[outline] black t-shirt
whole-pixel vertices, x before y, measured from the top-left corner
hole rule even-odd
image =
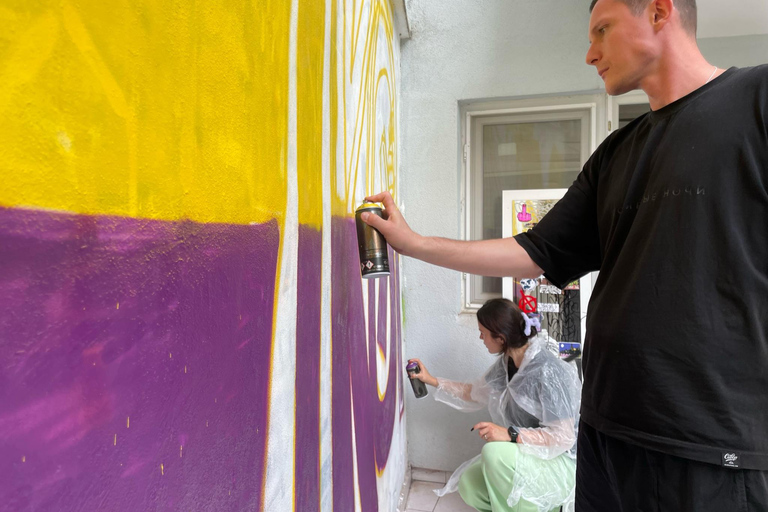
[[[687,96],[639,118],[609,136],[594,153],[563,199],[531,230],[515,238],[551,281],[560,287],[590,271],[600,271],[589,305],[584,355],[584,380],[581,419],[604,433],[641,446],[690,459],[721,464],[726,454],[737,454],[739,468],[768,469],[768,65],[752,68],[732,69]]]
[[[507,368],[507,381],[509,382],[512,378],[517,372],[518,368],[515,365],[513,360],[512,357],[508,357]]]

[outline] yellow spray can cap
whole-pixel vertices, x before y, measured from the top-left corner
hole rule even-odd
[[[364,203],[355,210],[358,211],[367,209],[378,208],[380,209],[381,207],[379,204],[375,203]]]

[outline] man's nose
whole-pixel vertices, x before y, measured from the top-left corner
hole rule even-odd
[[[599,59],[597,50],[595,49],[595,45],[591,44],[587,52],[586,57],[586,64],[596,66]]]

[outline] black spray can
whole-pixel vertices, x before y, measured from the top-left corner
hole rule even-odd
[[[371,203],[365,203],[356,210],[355,214],[358,243],[362,277],[367,279],[390,275],[388,259],[388,247],[385,239],[382,234],[364,222],[361,218],[361,214],[365,212],[382,217],[382,209],[377,204]]]
[[[406,365],[406,370],[409,376],[410,381],[416,398],[423,398],[428,395],[428,391],[425,383],[420,380],[416,378],[410,378],[410,374],[416,374],[420,373],[420,369],[418,363],[413,362]]]

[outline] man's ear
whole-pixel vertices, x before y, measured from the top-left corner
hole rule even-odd
[[[652,23],[656,31],[658,31],[671,21],[675,9],[674,0],[652,0],[649,5],[649,13],[652,18]]]

